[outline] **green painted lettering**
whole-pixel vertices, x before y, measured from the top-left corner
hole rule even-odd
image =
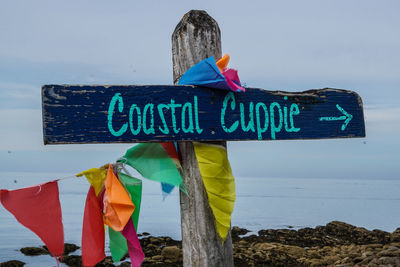
[[[254,123],[254,113],[253,115],[254,106],[253,102],[250,102],[249,105],[249,121],[247,127],[245,124],[245,117],[244,104],[242,103],[240,103],[240,108],[241,124],[242,130],[246,132],[251,131],[255,132]]]
[[[223,106],[221,112],[221,125],[224,131],[228,133],[232,133],[233,132],[238,128],[239,123],[240,122],[236,121],[228,128],[227,127],[225,124],[225,120],[226,110],[228,105],[228,101],[231,99],[232,100],[231,105],[231,109],[234,110],[236,105],[235,102],[235,98],[233,92],[229,92],[225,97],[223,102]]]
[[[197,96],[194,96],[194,106],[195,112],[194,110],[195,124],[196,131],[199,135],[200,134],[203,132],[203,129],[200,128],[199,124],[198,107]]]
[[[160,104],[156,107],[158,108],[159,115],[161,119],[162,123],[164,127],[165,128],[161,128],[159,125],[159,129],[162,133],[167,134],[169,133],[169,130],[167,126],[163,111],[163,109],[169,109],[169,106],[165,104]]]
[[[128,122],[124,123],[120,129],[121,130],[115,131],[112,124],[112,120],[116,102],[118,101],[118,110],[120,113],[122,112],[124,107],[123,103],[123,99],[120,93],[116,93],[113,97],[110,102],[107,119],[108,119],[108,128],[110,132],[113,136],[120,136],[126,132],[128,127]]]
[[[262,133],[266,132],[268,128],[269,121],[268,112],[267,106],[264,103],[260,102],[256,104],[256,122],[257,134],[258,140],[262,140]],[[260,107],[262,107],[264,111],[265,118],[263,127],[261,127],[261,123],[260,118],[261,120],[260,113]]]
[[[297,104],[292,104],[290,108],[290,123],[291,127],[290,131],[293,132],[299,132],[301,128],[296,128],[294,125],[293,116],[295,115],[299,115],[300,113],[300,112],[299,108]]]
[[[149,103],[147,104],[146,104],[143,110],[143,130],[145,134],[155,134],[154,123],[154,105],[150,103]],[[147,127],[147,113],[149,109],[150,111],[150,127]]]
[[[129,123],[130,129],[133,135],[138,135],[141,129],[141,112],[139,107],[135,104],[134,104],[130,107],[129,116]],[[134,129],[133,124],[133,111],[136,110],[137,116],[137,129]]]
[[[181,116],[182,130],[185,133],[193,133],[194,131],[193,119],[192,110],[192,104],[189,102],[188,102],[183,105],[182,110]],[[190,126],[186,127],[186,111],[188,111],[188,115],[189,125]]]
[[[172,98],[171,101],[171,102],[172,103],[168,104],[171,109],[172,124],[174,133],[179,133],[180,129],[181,128],[177,128],[176,125],[175,108],[181,107],[183,105],[179,104],[175,104],[175,102]]]
[[[271,139],[275,140],[276,138],[276,133],[281,131],[283,124],[283,117],[281,108],[279,104],[280,103],[274,102],[270,104],[270,117]],[[275,120],[274,107],[277,107],[279,115],[279,122],[278,126],[275,124]]]

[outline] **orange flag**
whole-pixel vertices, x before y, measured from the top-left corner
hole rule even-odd
[[[84,214],[82,234],[82,260],[83,266],[94,266],[103,259],[105,258],[104,248],[105,246],[105,233],[103,221],[103,215],[100,206],[99,201],[96,196],[94,187],[90,186],[90,188],[87,195]]]
[[[64,248],[64,235],[61,208],[59,198],[59,192],[57,180],[34,186],[10,191],[8,190],[0,190],[0,201],[7,210],[14,215],[17,220],[23,225],[35,233],[44,242],[51,254],[55,257],[62,257]],[[8,242],[4,240],[1,242]]]
[[[135,207],[125,189],[119,181],[115,174],[114,174],[112,165],[110,163],[105,181],[105,191],[103,203],[104,203],[103,211],[104,215],[104,220],[105,224],[109,226],[114,230],[119,232],[123,230],[128,221],[130,220]]]

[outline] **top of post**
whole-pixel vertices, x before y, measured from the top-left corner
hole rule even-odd
[[[172,35],[172,46],[174,83],[177,83],[179,79],[186,70],[197,63],[207,58],[212,56],[217,60],[222,56],[221,41],[220,35],[221,35],[218,24],[206,11],[200,10],[191,10],[183,16],[181,20],[177,25]]]
[[[187,27],[187,25],[192,25],[196,31],[201,30],[220,31],[220,30],[217,23],[206,11],[202,10],[190,10],[189,12],[185,14],[181,20],[177,25],[174,31],[173,35],[177,34],[182,31],[186,31],[185,27]]]

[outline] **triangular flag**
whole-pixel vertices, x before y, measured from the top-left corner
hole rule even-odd
[[[132,215],[132,221],[137,231],[139,217],[141,200],[142,192],[142,181],[139,179],[130,176],[123,173],[118,173],[118,177],[120,178],[120,181],[125,187],[129,193],[132,201],[135,206],[135,209]],[[111,227],[109,229],[110,249],[114,263],[120,261],[123,256],[128,252],[128,248],[127,241],[121,232],[114,231]]]
[[[105,223],[116,231],[122,231],[129,220],[130,220],[135,207],[125,189],[121,184],[118,179],[114,173],[112,165],[110,163],[105,181],[105,188],[104,201],[103,199],[104,206],[103,210]]]
[[[78,177],[83,176],[83,174],[94,189],[95,190],[95,194],[98,195],[104,185],[104,181],[106,176],[107,170],[106,168],[92,168],[75,175]]]
[[[183,192],[187,193],[186,188],[184,185],[183,180],[174,162],[161,144],[157,143],[140,143],[127,150],[126,153],[120,161],[130,166],[138,171],[143,177],[151,180],[169,184],[173,186],[178,186]]]
[[[125,227],[122,232],[123,236],[126,238],[132,267],[139,267],[143,261],[144,257],[144,253],[143,252],[133,224],[132,220],[130,220]]]
[[[103,215],[100,206],[98,198],[96,196],[94,188],[91,185],[87,194],[86,202],[85,206],[83,223],[82,234],[82,260],[83,266],[95,266],[99,262],[105,258],[104,248],[105,246],[105,235],[103,219]]]
[[[64,237],[61,208],[59,198],[59,192],[57,180],[30,187],[14,190],[0,190],[0,201],[7,210],[14,215],[17,220],[23,225],[35,233],[44,242],[51,254],[55,257],[62,257],[64,248]]]

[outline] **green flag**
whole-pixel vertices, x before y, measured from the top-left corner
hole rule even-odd
[[[174,186],[178,186],[181,190],[187,194],[186,188],[184,185],[183,180],[173,160],[168,153],[161,144],[157,143],[140,143],[129,149],[127,151],[123,158],[120,161],[130,166],[138,171],[143,177],[151,180],[169,184]]]

